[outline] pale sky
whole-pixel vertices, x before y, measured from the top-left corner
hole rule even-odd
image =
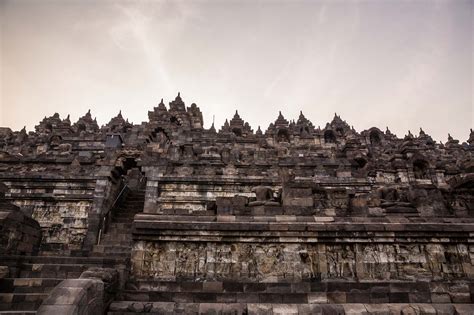
[[[287,119],[297,119],[300,110],[317,126],[323,127],[337,113],[359,131],[375,126],[384,130],[386,125],[401,138],[410,130],[417,135],[420,126],[436,140],[445,142],[448,132],[460,141],[466,141],[474,124],[473,93],[474,0],[407,1],[393,0],[365,1],[70,1],[0,1],[1,53],[0,125],[19,131],[25,124],[30,131],[45,116],[58,112],[63,118],[70,114],[73,122],[86,113],[89,108],[100,124],[105,124],[121,110],[124,116],[136,124],[147,120],[147,114],[163,97],[167,105],[179,92],[188,106],[194,102],[202,109],[206,128],[210,126],[214,114],[217,129],[238,109],[241,117],[256,130],[259,124],[264,131],[277,117],[279,109]]]

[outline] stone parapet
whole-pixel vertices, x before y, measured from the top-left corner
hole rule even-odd
[[[233,281],[245,279],[254,282],[287,282],[310,279],[352,281],[394,280],[399,281],[422,279],[429,281],[440,279],[472,279],[474,275],[474,263],[472,259],[474,248],[471,244],[474,227],[472,220],[452,218],[441,222],[411,222],[407,220],[381,220],[373,217],[372,222],[335,221],[318,222],[316,217],[306,217],[307,221],[301,221],[295,217],[278,216],[266,218],[260,216],[258,221],[234,216],[233,220],[218,221],[218,217],[201,217],[208,220],[194,220],[195,216],[169,218],[159,215],[137,214],[133,226],[134,245],[132,252],[132,276],[138,279],[172,280],[183,279]]]

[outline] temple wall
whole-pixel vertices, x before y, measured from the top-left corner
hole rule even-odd
[[[9,187],[9,192],[5,195],[8,199],[39,222],[42,230],[42,234],[41,251],[45,252],[81,250],[88,227],[88,215],[91,210],[93,202],[95,185],[95,180],[91,178],[79,180],[75,179],[61,180],[48,179],[38,180],[24,178],[20,181],[11,179],[3,182]]]
[[[39,222],[42,232],[40,251],[44,253],[70,253],[86,250],[95,244],[98,233],[101,216],[110,208],[118,191],[118,184],[105,177],[97,179],[93,177],[58,178],[44,177],[38,174],[38,178],[34,178],[4,179],[3,182],[8,188],[6,195],[7,200],[19,207],[26,213]]]
[[[423,243],[416,242],[405,244],[367,244],[293,243],[281,242],[277,243],[207,242],[161,242],[139,241],[133,247],[133,274],[138,279],[171,280],[181,279],[207,281],[279,282],[294,282],[304,280],[333,280],[342,279],[349,281],[399,280],[401,281],[470,279],[474,278],[474,246],[465,243],[437,243],[433,242]]]

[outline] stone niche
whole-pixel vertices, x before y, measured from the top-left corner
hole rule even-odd
[[[474,272],[472,259],[474,247],[465,243],[453,244],[426,243],[398,244],[385,244],[381,243],[367,244],[279,243],[228,243],[206,242],[161,242],[139,241],[134,244],[132,256],[132,274],[135,279],[210,281],[279,282],[291,282],[305,280],[331,280],[342,279],[354,281],[373,280],[448,280],[466,278],[472,278]]]

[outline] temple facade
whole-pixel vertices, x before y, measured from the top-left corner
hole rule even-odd
[[[297,120],[286,120],[281,111],[264,132],[259,126],[255,132],[238,112],[220,128],[204,128],[202,113],[196,104],[186,105],[179,95],[166,106],[162,101],[148,113],[148,121],[132,125],[119,114],[101,128],[89,112],[74,123],[55,114],[42,120],[33,131],[0,129],[0,314],[14,310],[28,314],[221,314],[474,314],[474,132],[466,133],[467,141],[461,143],[450,136],[445,144],[437,143],[421,129],[417,136],[410,133],[402,138],[376,127],[358,132],[337,114],[324,128],[316,127],[301,112]]]

